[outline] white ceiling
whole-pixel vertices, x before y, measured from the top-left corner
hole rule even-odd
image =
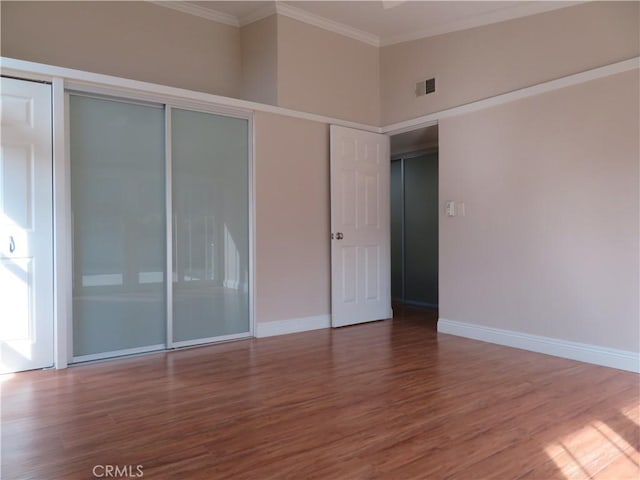
[[[236,26],[242,26],[277,12],[284,15],[376,45],[386,45],[474,27],[548,11],[580,3],[580,1],[430,1],[420,0],[398,1],[206,1],[154,2],[162,5]]]

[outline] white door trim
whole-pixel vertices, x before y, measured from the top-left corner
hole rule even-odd
[[[170,105],[165,105],[165,195],[165,208],[166,262],[165,266],[166,272],[165,278],[166,296],[166,348],[170,349],[174,347],[173,336],[173,230],[173,189],[172,166],[172,137],[171,133],[172,117],[172,109]]]
[[[70,359],[71,318],[72,300],[70,292],[72,291],[72,276],[71,266],[72,242],[70,190],[70,164],[67,152],[67,113],[64,85],[64,79],[56,77],[52,82],[52,103],[53,119],[52,126],[53,148],[53,210],[54,274],[54,365],[56,369],[66,368]]]

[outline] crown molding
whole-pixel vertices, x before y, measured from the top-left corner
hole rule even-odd
[[[241,26],[238,20],[235,16],[207,8],[202,7],[188,2],[180,1],[172,1],[148,0],[150,3],[203,18],[213,21],[231,26],[237,27]]]
[[[450,23],[409,32],[398,35],[387,36],[381,39],[380,46],[387,46],[431,37],[443,34],[487,25],[546,12],[580,4],[586,1],[539,1],[523,3],[515,6],[502,8],[485,14],[477,15]]]
[[[378,36],[326,18],[283,3],[276,2],[276,10],[278,14],[330,31],[377,47],[381,46],[381,42]]]
[[[171,1],[149,0],[153,4],[161,6],[236,27],[242,27],[277,13],[284,16],[363,42],[373,46],[379,47],[381,43],[378,36],[306,11],[277,1],[269,3],[250,14],[240,18],[221,12],[206,8],[184,1]]]
[[[477,27],[550,11],[575,5],[585,3],[585,0],[571,1],[548,1],[526,2],[515,6],[502,8],[486,14],[478,15],[446,24],[395,35],[382,37],[324,17],[290,5],[280,1],[269,2],[252,13],[243,17],[239,18],[232,15],[196,5],[188,1],[154,0],[147,0],[151,3],[217,22],[236,27],[243,27],[272,15],[277,14],[288,17],[319,28],[357,40],[376,47],[388,46],[400,43],[417,40],[443,34]],[[388,2],[390,6],[396,6],[405,2]]]
[[[245,16],[238,19],[239,26],[242,27],[263,19],[277,13],[276,5],[274,2],[266,3],[266,4],[250,14]]]

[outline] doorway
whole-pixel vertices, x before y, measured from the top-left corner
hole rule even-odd
[[[439,212],[438,189],[438,126],[434,125],[391,137],[391,285],[392,301],[396,304],[430,308],[438,308],[438,226]]]

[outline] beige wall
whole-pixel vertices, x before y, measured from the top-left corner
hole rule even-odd
[[[639,241],[638,170],[638,74],[637,70],[440,122],[440,200],[465,201],[468,216],[440,219],[440,305],[443,318],[638,352]],[[2,1],[2,55],[231,96],[238,96],[364,123],[379,124],[381,77],[383,125],[638,55],[638,3],[582,5],[532,17],[378,49],[288,18],[268,18],[249,28],[238,29],[145,3],[19,3]],[[330,241],[328,125],[259,112],[255,115],[256,199],[256,319],[261,322],[325,315],[330,313]],[[416,79],[436,74],[438,94],[416,100],[412,93]],[[263,34],[270,40],[258,46]],[[274,27],[278,43],[273,49]]]
[[[382,124],[388,124],[412,118],[568,75],[634,57],[640,54],[640,2],[606,2],[584,4],[542,14],[381,48]],[[416,98],[414,92],[416,81],[436,76],[436,93]]]
[[[278,105],[278,45],[277,41],[278,25],[278,15],[272,15],[266,18],[242,27],[241,32],[241,58],[242,62],[241,89],[241,97],[244,99],[272,105]]]
[[[375,125],[380,123],[379,53],[378,48],[301,22],[281,15],[278,19],[278,38],[279,106],[331,116],[342,119]]]
[[[13,2],[1,1],[1,50],[2,56],[67,67],[211,93],[235,97],[240,94],[240,46],[239,29],[144,2]]]
[[[329,130],[327,125],[283,116],[257,112],[255,116],[256,208],[256,318],[258,323],[330,314],[330,244],[329,177]]]
[[[639,238],[640,78],[636,70],[442,121],[439,126],[440,142],[440,204],[447,200],[465,201],[466,217],[440,217],[440,316],[447,319],[636,352],[640,350],[639,311]]]

